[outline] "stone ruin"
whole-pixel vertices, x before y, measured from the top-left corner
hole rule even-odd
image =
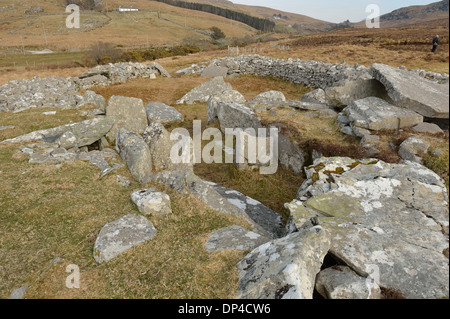
[[[95,106],[94,119],[20,136],[0,143],[30,143],[21,151],[30,155],[30,163],[59,163],[79,159],[100,167],[99,179],[126,163],[135,181],[144,184],[150,181],[167,185],[183,194],[193,194],[217,211],[244,217],[252,227],[252,232],[235,225],[212,234],[204,248],[209,252],[225,249],[252,250],[238,263],[239,287],[237,298],[312,299],[315,292],[328,299],[380,299],[382,289],[396,290],[407,298],[449,298],[449,262],[448,258],[449,200],[445,183],[437,174],[423,166],[414,151],[421,141],[411,140],[402,149],[403,163],[389,164],[375,158],[357,159],[309,154],[288,136],[280,136],[280,163],[297,174],[305,173],[307,178],[299,187],[298,196],[285,206],[291,213],[288,222],[283,222],[282,216],[261,203],[238,192],[204,180],[194,174],[192,165],[170,163],[168,155],[173,142],[163,124],[179,123],[185,119],[173,108],[158,102],[144,106],[140,99],[113,96],[108,102],[90,90],[82,96],[77,92],[95,86],[123,82],[130,78],[141,77],[170,76],[159,64],[118,64],[97,67],[75,78],[61,79],[55,78],[12,81],[0,88],[0,111],[20,111],[30,107],[54,106],[76,108],[86,103]],[[258,56],[214,59],[209,66],[192,66],[195,71],[185,69],[177,74],[203,73],[213,78],[185,95],[176,104],[208,102],[208,122],[218,122],[222,130],[226,127],[258,128],[265,127],[259,116],[261,110],[275,110],[279,107],[290,108],[294,112],[310,112],[319,117],[334,118],[343,133],[360,137],[364,146],[377,139],[376,131],[384,129],[396,130],[413,127],[418,132],[442,129],[429,121],[448,127],[448,76],[407,70],[378,64],[369,67],[296,60],[280,60]],[[153,189],[146,189],[130,194],[142,215],[131,214],[109,223],[101,230],[93,248],[94,259],[99,263],[107,262],[129,248],[157,236],[157,230],[145,216],[171,216],[170,196]],[[215,71],[224,77],[245,74],[273,76],[312,87],[316,90],[304,95],[301,101],[288,101],[280,91],[264,92],[249,102],[220,77],[215,77]],[[118,184],[129,188],[130,182],[121,176],[117,176]],[[313,164],[305,167],[306,158],[312,157]]]

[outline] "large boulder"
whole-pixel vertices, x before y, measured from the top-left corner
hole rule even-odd
[[[323,260],[330,247],[330,237],[328,231],[320,227],[315,227],[297,232],[283,238],[274,240],[256,248],[238,263],[239,279],[239,289],[237,298],[244,299],[312,299],[315,285],[315,279],[321,268]]]
[[[245,130],[249,128],[254,130],[257,134],[259,128],[265,128],[253,110],[245,104],[233,102],[226,102],[222,101],[217,103],[217,115],[222,132],[226,133],[226,129],[240,129]],[[272,155],[273,155],[272,162],[276,161],[285,167],[292,170],[296,174],[301,174],[305,160],[305,154],[295,141],[293,141],[289,136],[278,133],[278,148],[273,150]],[[269,153],[269,139],[265,139],[267,153]],[[269,128],[266,128],[266,133],[269,133]],[[256,164],[266,165],[264,163],[253,163]],[[247,152],[244,156],[248,158]],[[298,102],[302,104],[307,102]],[[262,139],[258,140],[258,144]]]
[[[125,251],[139,244],[152,239],[156,236],[157,231],[151,222],[142,216],[130,214],[107,224],[102,228],[94,244],[94,258],[99,263],[104,263],[109,261]]]
[[[232,85],[224,81],[223,77],[216,77],[206,82],[195,88],[189,92],[176,102],[176,104],[192,104],[196,102],[208,102],[209,98],[215,95],[221,94],[226,91],[232,90]]]
[[[163,103],[157,102],[153,102],[155,103],[150,103],[145,106],[145,111],[146,111],[148,123],[158,122],[164,125],[169,124],[180,123],[184,121],[184,116],[180,113],[174,108]]]
[[[386,91],[382,84],[376,80],[372,79],[357,79],[359,80],[346,81],[339,86],[335,86],[331,87],[325,89],[326,100],[329,105],[340,107],[344,107],[352,103],[353,101],[363,99],[369,97],[377,97],[382,99],[389,100],[389,96],[388,96]]]
[[[116,134],[121,128],[139,134],[143,134],[148,125],[147,116],[142,99],[119,96],[112,96],[109,100],[106,109],[106,115],[115,119],[115,124],[107,136],[111,142],[114,142]]]
[[[449,118],[449,84],[440,84],[421,77],[414,73],[408,71],[382,64],[374,63],[371,70],[374,77],[384,85],[390,97],[395,105],[412,110],[426,117],[433,118]]]
[[[397,290],[407,298],[449,298],[449,282],[448,259],[445,254],[449,247],[448,238],[449,217],[448,196],[445,183],[437,174],[417,163],[407,162],[400,164],[389,164],[379,160],[356,160],[349,158],[330,158],[322,157],[314,162],[314,165],[305,169],[307,179],[302,185],[295,201],[287,205],[297,229],[307,228],[318,224],[331,232],[332,244],[330,253],[337,260],[347,265],[360,276],[367,277],[374,272],[378,275],[380,287]]]
[[[188,170],[193,171],[193,163],[194,165],[193,156],[194,152],[193,151],[192,138],[189,136],[185,136],[187,141],[188,139],[190,144],[182,145],[183,151],[189,151],[189,155],[185,157],[186,161],[178,162],[173,156],[172,151],[175,146],[179,152],[182,148],[175,145],[180,142],[176,140],[171,140],[171,135],[164,127],[161,123],[153,122],[147,128],[144,133],[143,137],[149,148],[153,164],[156,170]]]
[[[310,92],[306,93],[301,97],[300,101],[305,102],[314,103],[325,104],[327,103],[325,91],[324,90],[319,88]]]
[[[229,90],[225,91],[220,94],[212,96],[208,101],[208,109],[207,113],[208,119],[208,123],[216,123],[218,119],[217,120],[218,107],[218,103],[222,101],[227,102],[231,102],[244,103],[246,100],[244,96],[239,92],[235,90]]]
[[[420,115],[413,111],[398,107],[376,97],[370,97],[352,102],[349,106],[344,109],[344,112],[350,120],[355,126],[376,131],[385,129],[388,130],[397,130],[403,128],[408,128],[423,122],[423,116]]]
[[[64,125],[59,127],[35,131],[12,139],[6,140],[0,143],[19,143],[37,141],[52,143],[64,140],[64,147],[69,148],[77,146],[77,147],[81,147],[90,145],[101,139],[104,136],[111,130],[115,121],[112,117],[99,117],[96,118],[76,123]]]
[[[152,174],[152,158],[148,146],[140,135],[133,132],[128,131],[124,129],[120,129],[117,133],[116,138],[116,150],[127,165],[133,178],[140,183],[144,184],[148,182]]]

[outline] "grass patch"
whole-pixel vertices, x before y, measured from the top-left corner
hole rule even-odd
[[[154,240],[137,246],[104,265],[97,265],[93,258],[93,243],[102,226],[127,214],[139,212],[130,200],[131,192],[142,188],[136,184],[125,190],[115,183],[115,176],[111,175],[99,181],[96,167],[80,161],[64,164],[59,170],[53,165],[29,165],[27,155],[17,153],[17,145],[2,146],[0,150],[1,157],[0,206],[2,212],[0,216],[0,279],[0,296],[6,299],[14,288],[33,283],[54,257],[63,258],[63,263],[50,268],[28,291],[27,298],[223,298],[233,298],[237,288],[235,264],[244,256],[245,252],[227,252],[208,254],[203,247],[211,232],[232,225],[250,226],[243,219],[213,211],[197,198],[179,194],[159,185],[148,185],[168,193],[172,200],[173,214],[165,219],[150,218],[159,232]],[[82,289],[74,290],[65,288],[65,268],[69,263],[80,266]],[[122,168],[118,173],[132,179],[127,169]]]

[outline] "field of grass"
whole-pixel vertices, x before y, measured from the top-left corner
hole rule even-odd
[[[7,298],[13,289],[24,285],[31,286],[26,298],[233,298],[237,290],[237,263],[247,252],[227,251],[208,254],[203,247],[212,232],[231,225],[250,227],[245,220],[211,210],[203,202],[192,196],[179,194],[161,185],[150,183],[144,187],[134,183],[127,189],[116,184],[114,173],[98,181],[98,168],[78,160],[61,166],[28,164],[28,157],[19,151],[28,144],[0,146],[0,298]],[[396,29],[369,30],[365,29],[345,30],[294,38],[281,43],[290,45],[290,50],[281,50],[267,43],[258,45],[264,55],[279,58],[295,58],[367,65],[376,62],[440,72],[449,72],[448,22]],[[147,187],[154,187],[169,194],[172,201],[173,214],[165,219],[150,218],[159,232],[154,240],[137,246],[106,264],[97,265],[92,254],[95,239],[103,225],[138,210],[130,200],[131,192]],[[202,178],[242,192],[287,217],[288,213],[283,204],[293,199],[304,178],[280,167],[276,175],[262,176],[256,171],[240,171],[231,164],[197,164],[194,172]],[[46,55],[10,55],[21,50],[20,41],[1,27],[14,28],[24,22],[13,21],[9,25],[0,23],[0,47],[6,54],[0,57],[0,86],[9,81],[38,76],[77,76],[87,69],[67,64],[81,61],[84,52],[74,53],[63,52]],[[288,134],[308,150],[317,149],[327,156],[361,156],[359,140],[344,136],[332,120],[319,119],[298,111],[294,116],[290,108],[260,114],[265,123],[282,122]],[[131,23],[126,17],[110,13],[114,23],[102,27],[103,40],[132,47],[146,44],[147,34],[152,44],[170,44],[194,33],[172,23],[155,18],[155,14],[139,13]],[[108,100],[113,94],[141,98],[145,104],[157,101],[172,105],[187,92],[209,79],[195,76],[131,80],[122,84],[92,88]],[[80,110],[57,110],[56,115],[43,115],[48,109],[31,109],[18,113],[0,113],[0,125],[16,127],[0,131],[0,141],[37,130],[84,120]],[[245,75],[225,80],[249,100],[258,94],[270,90],[281,90],[288,99],[297,100],[311,89],[278,79]],[[204,29],[212,25],[220,26],[229,37],[250,34],[251,30],[211,16],[182,16],[181,9],[160,4],[164,14],[175,21]],[[441,156],[424,155],[424,164],[436,172],[449,184],[449,156],[448,135],[425,135]],[[83,48],[100,37],[96,30],[88,32],[47,36],[53,48],[66,50]],[[215,50],[186,56],[165,58],[157,61],[173,74],[176,70],[226,55],[227,51]],[[375,145],[381,152],[379,158],[392,162],[400,161],[395,148],[413,133],[410,129],[402,132],[380,132],[380,141]],[[207,103],[198,103],[193,105],[174,105],[186,118],[180,125],[192,131],[192,120],[200,120],[207,127]],[[68,264],[77,264],[81,271],[81,289],[68,289],[65,285]],[[41,49],[42,36],[23,37],[28,49]],[[437,54],[431,54],[429,40],[437,33],[442,34],[442,41]],[[159,10],[156,2],[139,0],[144,9]],[[116,172],[132,180],[130,173],[124,166]],[[56,19],[45,28],[57,30],[60,21]],[[60,263],[49,266],[56,257],[63,258]],[[51,4],[48,12],[60,8]]]
[[[233,225],[241,225],[249,229],[248,223],[240,218],[213,211],[195,197],[179,194],[163,186],[150,183],[145,187],[154,187],[169,194],[172,200],[173,214],[165,219],[151,219],[158,231],[156,238],[150,242],[137,246],[119,257],[104,265],[97,265],[92,257],[93,244],[98,233],[103,225],[124,215],[139,212],[129,198],[133,191],[144,188],[134,183],[130,188],[124,189],[115,182],[115,175],[110,175],[99,181],[97,168],[81,161],[63,164],[59,169],[53,165],[33,165],[28,163],[28,157],[19,150],[28,144],[18,145],[0,145],[0,159],[2,163],[0,170],[0,205],[2,212],[0,218],[0,297],[6,298],[13,289],[25,285],[31,285],[26,298],[233,298],[237,290],[237,275],[236,264],[247,252],[227,251],[208,254],[203,247],[212,232],[221,228]],[[287,212],[282,205],[293,198],[304,177],[292,175],[288,170],[280,169],[276,175],[263,177],[256,172],[247,171],[241,172],[231,165],[213,165],[199,164],[194,171],[201,177],[235,189],[255,198],[286,216]],[[189,90],[208,79],[198,77],[164,78],[157,80],[133,80],[124,84],[93,89],[107,98],[114,94],[133,96],[143,98],[145,102],[160,101],[171,104]],[[52,116],[42,114],[46,109],[32,109],[15,114],[9,113],[0,113],[0,124],[16,127],[0,132],[0,140],[37,130],[83,120],[79,110],[59,110]],[[228,80],[249,99],[268,88],[283,90],[289,98],[299,98],[306,89],[280,80],[246,77]],[[201,119],[206,126],[206,103],[177,107],[185,115],[185,122],[180,125],[191,129],[193,119]],[[71,289],[65,288],[66,267],[70,264],[77,264],[81,270],[81,289]],[[117,173],[132,179],[126,168],[121,168]],[[55,257],[61,257],[63,261],[47,268]]]

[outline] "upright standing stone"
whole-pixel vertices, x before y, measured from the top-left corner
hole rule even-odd
[[[121,128],[117,133],[116,140],[116,149],[120,156],[126,163],[134,179],[140,183],[144,184],[148,182],[152,174],[152,163],[150,151],[147,145],[141,136],[137,134]]]
[[[147,117],[143,103],[141,99],[119,96],[112,96],[109,100],[106,109],[107,116],[115,119],[115,124],[107,135],[110,141],[114,142],[116,134],[120,128],[139,134],[143,134],[148,125]]]

